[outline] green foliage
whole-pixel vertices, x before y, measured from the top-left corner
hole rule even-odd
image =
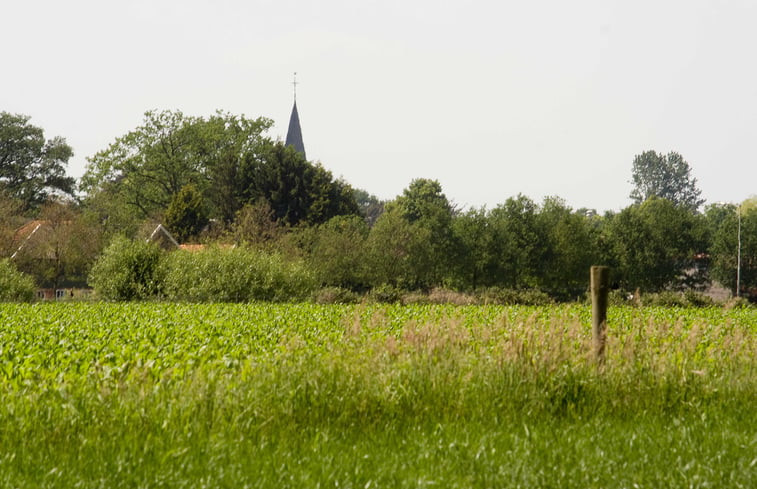
[[[14,259],[19,269],[33,276],[38,285],[56,289],[62,286],[75,286],[80,287],[84,285],[90,268],[101,250],[101,233],[98,225],[86,221],[78,209],[71,204],[50,200],[41,207],[38,225],[34,233],[23,237],[23,246],[20,246]]]
[[[438,182],[426,179],[417,179],[412,181],[409,187],[395,200],[386,204],[385,210],[377,220],[371,229],[366,245],[369,275],[368,281],[372,286],[386,285],[409,289],[423,289],[442,284],[450,274],[450,269],[454,263],[458,249],[452,226],[452,209]]]
[[[671,291],[663,291],[657,293],[644,295],[642,300],[644,305],[652,306],[671,307],[686,307],[688,304],[687,298],[683,294]]]
[[[181,112],[165,111],[161,112],[147,111],[142,125],[115,140],[107,149],[99,152],[89,159],[86,172],[81,180],[81,189],[91,196],[103,191],[111,193],[113,199],[130,207],[134,213],[144,218],[167,207],[173,197],[186,185],[191,183],[203,185],[200,163],[191,150],[194,137],[193,126],[198,119],[184,116]]]
[[[231,235],[235,243],[240,244],[245,244],[250,246],[264,248],[272,245],[280,238],[283,233],[283,228],[276,222],[275,217],[269,203],[262,199],[252,204],[245,204],[236,214],[235,219],[231,227]]]
[[[0,112],[0,191],[22,202],[25,210],[34,210],[56,192],[73,195],[75,182],[74,178],[66,176],[65,169],[69,159],[73,156],[73,151],[60,136],[45,141],[43,129],[29,124],[30,116]]]
[[[422,287],[426,288],[443,283],[454,263],[459,250],[459,245],[453,232],[452,222],[453,218],[453,210],[438,181],[427,179],[414,179],[401,195],[387,205],[385,210],[389,213],[395,212],[410,224],[418,229],[427,236],[420,259],[425,269],[423,275],[418,268],[415,273],[415,283],[407,284],[413,287]]]
[[[537,217],[537,224],[544,239],[541,257],[537,271],[538,287],[553,297],[564,300],[571,300],[581,296],[587,287],[587,274],[592,265],[598,263],[598,253],[596,249],[596,234],[590,225],[589,219],[584,215],[574,212],[559,198],[549,197],[544,200]]]
[[[707,242],[707,232],[705,222],[701,215],[695,215],[687,208],[675,205],[666,199],[650,198],[642,204],[628,207],[616,215],[610,217],[603,231],[603,239],[609,248],[614,279],[624,290],[634,290],[638,287],[645,292],[654,292],[672,288],[681,288],[699,285],[704,277],[696,273],[695,257],[706,250]]]
[[[476,295],[480,298],[480,302],[484,304],[516,305],[535,306],[543,306],[553,304],[554,300],[546,293],[536,289],[512,289],[497,287],[490,287],[477,291]]]
[[[697,180],[691,176],[690,167],[680,154],[672,151],[666,155],[652,151],[647,151],[633,158],[632,181],[634,188],[630,195],[634,202],[639,204],[652,197],[663,198],[669,200],[677,206],[681,206],[695,212],[705,201],[701,197],[701,191],[697,187]]]
[[[366,243],[369,231],[368,227],[363,218],[359,216],[337,216],[327,222],[312,229],[310,233],[310,244],[308,252],[308,261],[312,269],[316,271],[319,281],[324,285],[357,290],[365,289],[367,281],[366,274],[369,273],[365,264]]]
[[[192,183],[212,204],[211,215],[230,221],[242,203],[240,201],[239,172],[244,160],[255,160],[271,142],[261,135],[273,124],[270,120],[260,118],[252,120],[220,112],[208,118],[186,116],[179,111],[145,112],[144,123],[89,159],[87,170],[81,181],[81,187],[88,195],[88,199],[97,199],[103,212],[120,204],[127,206],[133,214],[142,219],[164,210],[183,187]]]
[[[335,287],[324,287],[314,292],[312,296],[312,301],[317,304],[354,304],[360,302],[360,296],[351,290],[339,287]]]
[[[161,262],[164,254],[158,247],[153,244],[142,241],[134,241],[121,237],[116,237],[103,252],[93,266],[89,276],[89,283],[94,289],[98,296],[104,299],[122,301],[141,300],[161,295],[163,279],[161,275]]]
[[[396,286],[385,283],[374,287],[366,294],[366,302],[392,304],[400,303],[403,297],[407,292],[407,291]]]
[[[538,283],[537,273],[539,269],[541,257],[545,250],[543,233],[538,224],[538,207],[530,198],[520,195],[514,198],[508,198],[505,203],[492,210],[489,215],[489,226],[493,237],[490,255],[493,259],[487,267],[487,274],[495,280],[481,285],[496,285],[514,289],[524,289],[536,287]]]
[[[227,223],[232,221],[239,210],[246,204],[253,204],[255,200],[244,200],[243,195],[246,190],[243,170],[249,162],[262,158],[270,149],[272,142],[262,134],[272,126],[272,121],[265,118],[249,119],[243,116],[237,116],[219,111],[206,119],[199,119],[194,125],[192,148],[207,175],[208,181],[206,197],[211,206],[213,216]]]
[[[0,259],[0,302],[27,302],[33,300],[35,294],[36,288],[33,278],[18,271],[14,265],[8,258]]]
[[[384,211],[385,202],[380,200],[375,196],[362,189],[353,189],[354,197],[361,214],[364,218],[369,226],[373,226],[377,220]]]
[[[197,251],[187,251],[181,250],[170,253],[165,262],[165,295],[170,300],[201,302],[295,301],[307,298],[315,288],[315,281],[312,272],[300,261],[285,261],[280,255],[242,247],[230,248],[210,247]]]
[[[370,285],[375,288],[384,285],[400,288],[415,289],[432,285],[438,279],[436,266],[433,262],[435,257],[433,248],[428,245],[431,239],[431,230],[419,223],[412,223],[405,219],[396,208],[389,208],[381,216],[371,230],[366,243],[366,261],[369,271],[368,280]]]
[[[265,153],[259,157],[247,157],[240,166],[238,182],[241,189],[242,200],[246,202],[257,202],[264,199],[271,206],[277,221],[284,225],[293,226],[301,223],[310,225],[322,223],[337,215],[359,215],[359,211],[352,188],[347,183],[333,178],[332,174],[319,164],[315,165],[306,161],[303,154],[296,151],[293,147],[277,142],[267,147]]]
[[[201,192],[193,185],[190,184],[183,187],[172,199],[165,213],[165,223],[169,230],[176,238],[179,242],[183,243],[200,233],[200,231],[209,223]]]
[[[706,216],[712,238],[710,273],[713,278],[732,291],[736,295],[739,240],[739,220],[741,221],[741,288],[740,295],[752,295],[757,297],[757,208],[741,209],[741,214],[739,219],[739,208],[733,205],[707,207]]]
[[[452,223],[452,231],[460,247],[454,265],[454,276],[453,283],[464,289],[475,289],[484,284],[491,284],[495,278],[488,274],[495,259],[494,237],[489,227],[489,216],[485,208],[471,209],[466,212],[455,217]]]
[[[9,257],[16,252],[20,245],[16,238],[16,232],[23,224],[25,220],[22,215],[23,209],[23,204],[19,201],[11,197],[7,192],[0,190],[0,258]]]

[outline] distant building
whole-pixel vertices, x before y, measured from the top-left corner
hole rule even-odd
[[[306,158],[306,157],[299,117],[296,102],[296,72],[295,75],[295,79],[293,83],[295,89],[294,94],[294,102],[287,133],[285,145],[288,146],[292,146],[296,151],[300,153]]]

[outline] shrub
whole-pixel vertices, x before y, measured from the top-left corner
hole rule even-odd
[[[646,294],[643,298],[643,305],[650,306],[675,307],[684,307],[687,305],[686,300],[682,293],[671,291],[663,291],[658,293]]]
[[[442,288],[433,288],[429,294],[429,302],[437,304],[471,305],[475,304],[477,301],[475,297],[464,293]]]
[[[313,274],[299,261],[287,262],[279,255],[243,247],[235,248],[210,247],[199,251],[177,251],[170,254],[165,262],[165,292],[168,299],[195,302],[244,302],[260,300],[265,301],[289,301],[307,298],[314,288]]]
[[[692,290],[688,290],[684,293],[684,297],[688,305],[695,307],[706,307],[713,306],[715,303],[714,299],[708,296],[696,291]]]
[[[174,195],[166,211],[165,220],[167,226],[180,242],[185,242],[192,237],[197,235],[208,224],[208,218],[203,205],[202,194],[194,185],[189,184],[182,187],[178,193]]]
[[[163,253],[156,245],[141,241],[134,241],[118,236],[104,251],[93,266],[87,282],[92,286],[97,294],[104,299],[125,301],[132,300],[140,300],[160,295],[162,287],[162,278],[160,265]]]
[[[0,261],[0,301],[15,302],[28,302],[33,300],[36,287],[33,279],[29,276],[19,272],[13,264],[7,258]]]
[[[318,290],[313,294],[312,301],[318,304],[352,304],[360,302],[360,296],[351,290],[338,287],[326,287]]]
[[[402,289],[388,284],[382,284],[370,290],[366,297],[366,302],[387,303],[399,303],[407,292]]]
[[[735,309],[741,309],[750,307],[750,303],[749,300],[743,297],[732,297],[723,305],[724,309],[728,310]]]
[[[464,305],[472,305],[477,303],[477,298],[471,295],[449,289],[441,288],[434,288],[427,293],[420,291],[414,291],[403,294],[401,298],[402,305],[421,304],[441,304]]]
[[[430,304],[431,302],[428,294],[421,291],[413,291],[402,294],[400,301],[401,305],[417,305]]]
[[[546,305],[553,304],[554,300],[547,294],[537,289],[513,289],[494,287],[482,290],[479,294],[481,303],[488,304],[515,305],[515,304],[526,305]]]

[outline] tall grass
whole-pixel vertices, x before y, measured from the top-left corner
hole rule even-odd
[[[587,308],[288,306],[242,306],[110,305],[1,306],[0,317],[7,324],[0,337],[0,487],[27,487],[507,487],[754,487],[757,446],[755,416],[757,317],[749,311],[617,310],[612,315],[606,362],[599,366],[592,356]]]

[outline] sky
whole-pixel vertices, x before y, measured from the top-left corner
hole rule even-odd
[[[363,0],[66,0],[5,1],[0,8],[0,111],[27,115],[48,137],[63,136],[74,149],[68,173],[79,178],[85,170],[88,158],[142,123],[146,110],[180,110],[186,115],[209,116],[217,110],[274,120],[270,136],[284,140],[293,101],[293,72],[297,72],[297,103],[308,159],[320,162],[336,176],[383,199],[395,198],[415,177],[439,180],[447,197],[459,207],[494,207],[521,193],[539,202],[546,196],[561,196],[570,207],[615,211],[628,206],[633,156],[648,150],[680,153],[688,163],[707,202],[738,202],[757,193],[757,28],[757,3],[752,0],[536,0],[525,1]]]

